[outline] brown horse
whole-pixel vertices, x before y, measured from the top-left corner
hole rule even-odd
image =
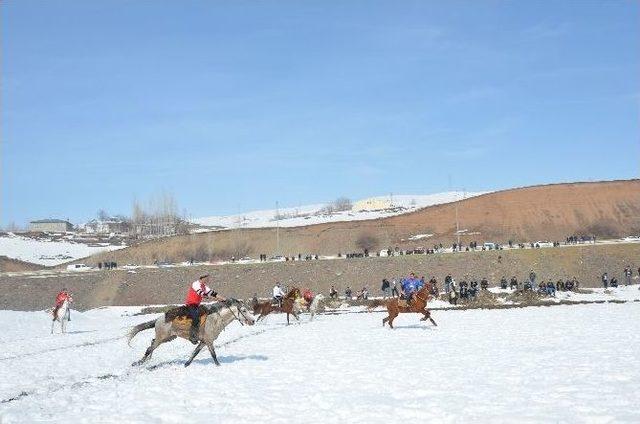
[[[393,328],[393,320],[401,313],[419,313],[424,315],[420,320],[423,321],[430,320],[433,324],[437,326],[436,322],[431,318],[431,314],[427,307],[427,301],[431,298],[430,291],[430,284],[427,283],[417,292],[413,294],[413,298],[408,305],[406,301],[395,298],[380,301],[380,300],[374,302],[368,309],[370,310],[378,306],[386,306],[389,315],[382,320],[383,326],[388,322],[390,327]]]
[[[282,306],[275,305],[270,301],[254,303],[253,308],[253,314],[258,315],[257,322],[272,312],[282,312],[287,314],[287,326],[290,323],[289,318],[290,313],[299,321],[298,313],[299,311],[296,305],[296,299],[300,297],[301,293],[299,288],[293,287],[282,300]]]

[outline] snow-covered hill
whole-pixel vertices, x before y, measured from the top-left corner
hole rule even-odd
[[[204,226],[228,228],[251,228],[274,227],[278,225],[282,227],[292,227],[333,222],[377,219],[411,212],[424,207],[453,202],[487,193],[485,192],[466,193],[462,192],[446,192],[437,194],[423,195],[398,195],[365,199],[372,201],[380,201],[380,203],[388,203],[389,207],[377,210],[358,210],[354,209],[326,214],[322,213],[322,209],[328,206],[328,203],[286,208],[255,211],[229,216],[214,216],[192,219],[194,223]],[[278,215],[282,218],[275,220]]]
[[[105,243],[98,245],[90,245],[68,241],[39,239],[30,238],[8,233],[8,236],[0,236],[0,256],[6,256],[10,258],[32,263],[48,266],[53,266],[85,257],[101,252],[117,250],[127,246],[116,246]]]

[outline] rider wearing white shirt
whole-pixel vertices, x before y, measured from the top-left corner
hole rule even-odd
[[[282,290],[279,283],[275,283],[277,284],[273,287],[273,297],[277,302],[280,307],[282,306],[282,300],[285,295],[285,294]]]

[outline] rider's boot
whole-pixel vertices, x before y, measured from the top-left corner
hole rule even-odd
[[[199,321],[199,316],[195,319],[192,318],[192,323],[190,331],[190,335],[189,340],[194,344],[198,344],[199,342],[199,336],[198,338],[200,319]]]

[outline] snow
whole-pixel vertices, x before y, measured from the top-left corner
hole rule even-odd
[[[129,316],[141,308],[111,307],[72,314],[68,335],[49,335],[49,316],[44,312],[0,311],[1,333],[0,422],[197,422],[278,423],[301,422],[312,423],[353,422],[357,423],[478,421],[581,422],[638,422],[640,418],[635,394],[640,383],[640,333],[633,328],[640,318],[640,303],[600,304],[489,310],[451,310],[432,313],[439,326],[419,322],[417,314],[400,315],[393,330],[381,326],[382,313],[347,313],[319,316],[311,323],[305,315],[301,325],[286,326],[284,315],[269,316],[265,322],[248,328],[233,322],[216,342],[221,367],[215,367],[205,349],[188,369],[182,366],[194,347],[182,339],[158,347],[148,365],[133,369],[130,364],[141,357],[153,336],[152,330],[139,334],[128,348],[123,336],[129,326],[154,318],[158,315]]]
[[[10,233],[8,236],[0,236],[0,256],[6,256],[10,258],[32,263],[48,266],[53,266],[58,265],[101,252],[117,250],[126,247],[106,244],[99,246],[91,246],[81,243],[74,243],[66,241],[60,241],[38,240],[26,237],[15,235]]]
[[[327,203],[309,205],[297,207],[254,211],[236,215],[226,216],[215,216],[192,219],[195,224],[206,226],[228,228],[253,228],[274,227],[278,225],[282,227],[293,227],[333,222],[351,221],[376,219],[408,213],[424,207],[448,203],[484,194],[489,192],[446,192],[428,195],[393,195],[392,202],[394,208],[374,211],[355,211],[351,210],[336,212],[330,215],[320,214],[320,210],[328,205]],[[276,221],[275,217],[278,213],[285,218]],[[201,229],[196,231],[201,232],[205,230]]]

